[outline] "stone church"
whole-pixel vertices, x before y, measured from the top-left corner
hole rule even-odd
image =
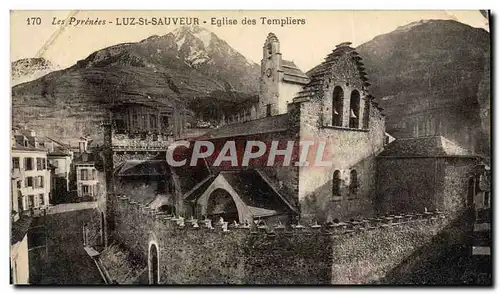
[[[134,110],[123,111],[123,106],[115,116],[119,117],[125,113],[136,113],[136,109],[146,109],[153,115],[144,119],[144,127],[153,126],[146,135],[124,140],[125,132],[123,126],[118,133],[113,118],[107,128],[105,158],[108,196],[102,208],[111,227],[113,222],[113,197],[124,194],[150,209],[188,218],[223,220],[230,222],[249,223],[256,220],[287,224],[301,222],[307,223],[354,219],[382,214],[416,211],[457,209],[467,204],[467,182],[481,163],[481,158],[443,138],[419,138],[420,142],[388,142],[383,111],[369,93],[369,84],[362,58],[348,42],[339,44],[321,63],[306,74],[291,61],[284,59],[277,36],[270,32],[264,43],[261,69],[259,103],[252,106],[255,116],[250,120],[225,125],[188,140],[209,140],[219,152],[226,141],[234,141],[238,149],[248,141],[279,142],[280,149],[286,147],[288,142],[326,142],[328,159],[332,163],[327,166],[301,165],[296,155],[289,166],[265,166],[256,161],[246,167],[213,166],[213,156],[200,160],[196,166],[173,167],[167,164],[165,149],[176,141],[163,131],[160,125],[176,123],[169,116],[176,115],[174,110],[158,110],[153,106],[125,106]],[[189,151],[177,155],[189,159]],[[117,135],[121,136],[119,147],[115,142]],[[448,201],[449,193],[453,193],[453,200]],[[135,142],[125,147],[127,140]]]

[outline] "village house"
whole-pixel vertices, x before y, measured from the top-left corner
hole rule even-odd
[[[51,196],[51,182],[50,171],[47,164],[47,151],[39,144],[40,140],[33,131],[27,135],[16,133],[13,134],[11,144],[11,151],[12,167],[11,174],[13,179],[13,193],[17,193],[17,205],[20,211],[34,211],[46,208],[49,204]]]

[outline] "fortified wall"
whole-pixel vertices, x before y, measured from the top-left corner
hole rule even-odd
[[[137,268],[134,273],[138,278],[134,280],[122,276],[130,274],[131,270],[117,270],[121,263],[116,261],[117,257],[102,260],[102,264],[118,276],[111,277],[120,283],[148,283],[147,276],[151,279],[152,269],[152,249],[156,248],[158,283],[163,284],[352,284],[384,283],[389,277],[404,273],[410,274],[449,248],[457,248],[464,240],[467,230],[459,225],[465,223],[462,218],[458,224],[441,212],[428,212],[420,214],[399,215],[320,225],[268,226],[263,223],[247,225],[230,224],[222,222],[213,224],[209,221],[178,218],[159,213],[124,196],[117,196],[115,229],[111,236],[114,242],[128,252]],[[102,254],[105,258],[107,248]]]

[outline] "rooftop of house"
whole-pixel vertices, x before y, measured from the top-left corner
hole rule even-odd
[[[379,154],[379,157],[451,157],[455,156],[460,157],[475,157],[479,156],[472,153],[472,152],[441,136],[428,136],[426,137],[402,138],[397,139],[388,145],[383,152]]]
[[[26,235],[31,224],[32,218],[27,216],[23,216],[15,222],[12,223],[11,230],[11,245],[13,245],[23,240],[24,236],[26,236]]]

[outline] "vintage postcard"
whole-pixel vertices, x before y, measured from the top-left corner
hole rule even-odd
[[[491,45],[489,11],[123,11],[41,11],[11,10],[11,73],[10,284],[51,285],[127,284],[350,285],[492,285],[491,180]]]

